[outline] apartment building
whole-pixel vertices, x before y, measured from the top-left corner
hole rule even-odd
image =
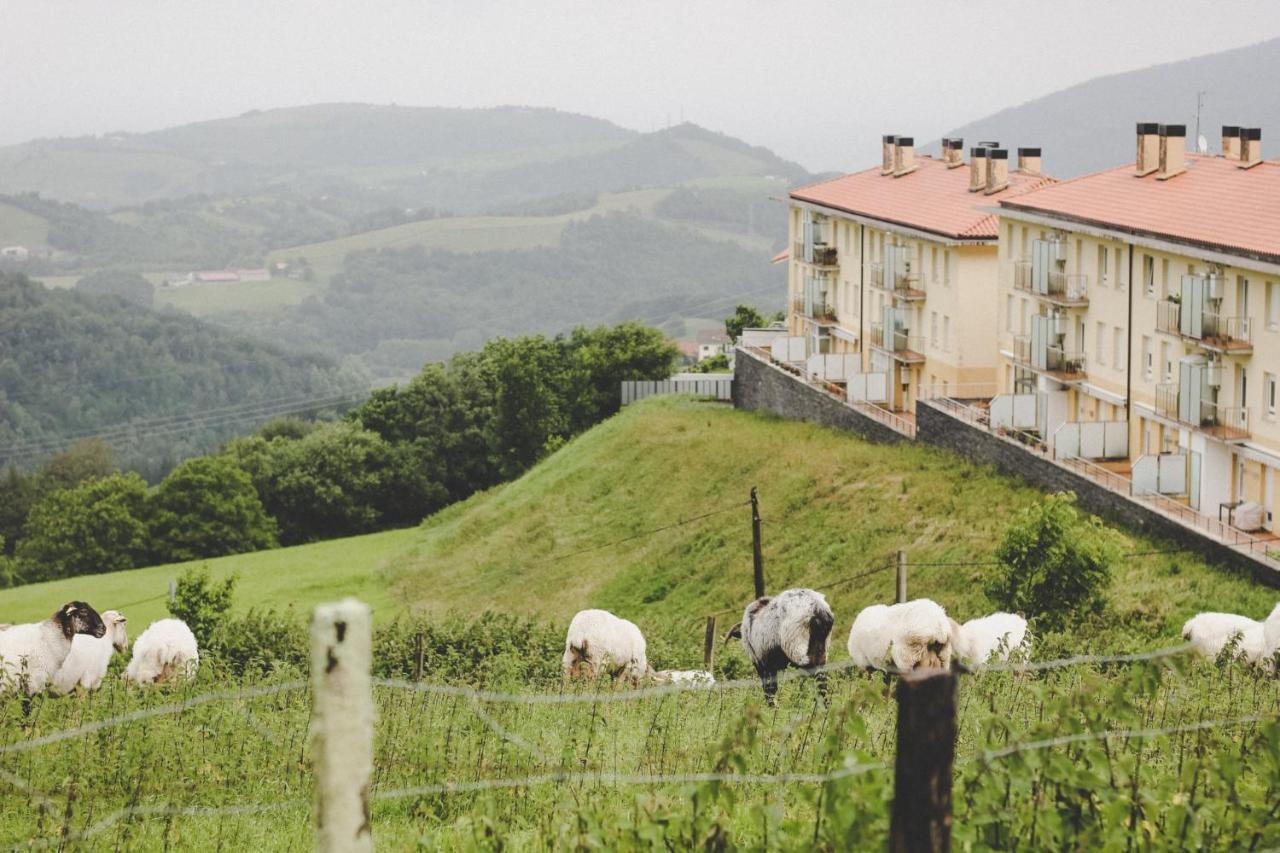
[[[1017,168],[1010,171],[1007,150],[988,142],[973,148],[966,164],[961,139],[944,140],[940,158],[916,155],[912,137],[884,136],[881,166],[792,190],[790,196],[789,331],[809,360],[810,372],[821,376],[828,362],[813,355],[845,355],[832,378],[847,384],[848,397],[909,414],[926,385],[964,396],[967,388],[991,395],[1000,361],[992,342],[996,336],[998,202],[1053,182],[1039,174],[1039,149],[1020,149]]]
[[[1247,529],[1273,528],[1280,485],[1280,424],[1277,420],[1277,378],[1280,374],[1280,163],[1262,161],[1258,128],[1223,127],[1221,155],[1187,153],[1184,126],[1142,123],[1136,126],[1136,162],[999,200],[999,342],[1001,395],[991,402],[992,421],[1039,432],[1057,455],[1104,461],[1132,476],[1135,490],[1167,494],[1206,514]]]

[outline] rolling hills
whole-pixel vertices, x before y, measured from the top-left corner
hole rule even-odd
[[[1280,132],[1280,101],[1262,96],[1254,83],[1280,77],[1280,38],[1245,47],[1097,78],[1000,111],[954,129],[946,136],[961,136],[967,140],[996,139],[1011,148],[1018,146],[1043,146],[1045,172],[1065,179],[1130,161],[1133,156],[1135,122],[1146,121],[1188,125],[1188,147],[1194,147],[1197,92],[1206,92],[1201,118],[1201,133],[1208,139],[1210,152],[1220,150],[1219,128],[1224,124],[1263,127],[1263,157],[1274,158],[1276,149],[1268,140]]]
[[[583,606],[601,606],[623,614],[674,642],[700,642],[703,615],[719,610],[726,626],[751,594],[750,522],[746,499],[752,485],[760,488],[766,577],[770,589],[809,584],[826,592],[837,613],[837,632],[846,630],[857,608],[892,597],[894,580],[889,570],[849,580],[889,564],[897,548],[905,548],[912,563],[946,562],[948,566],[912,566],[910,594],[934,597],[963,619],[991,608],[981,590],[983,568],[953,565],[989,559],[1009,514],[1034,500],[1039,492],[931,448],[871,445],[847,434],[688,400],[668,398],[637,404],[571,442],[518,480],[482,493],[426,519],[419,528],[206,561],[215,575],[238,574],[237,607],[291,607],[297,615],[316,603],[354,593],[371,602],[381,622],[405,611],[428,616],[493,609],[562,622]],[[1187,554],[1125,558],[1109,594],[1116,631],[1154,641],[1176,638],[1182,621],[1196,611],[1217,609],[1265,615],[1275,603],[1275,593]],[[130,608],[140,621],[160,615],[167,582],[185,567],[164,566],[20,587],[4,592],[0,622],[41,618],[68,598],[83,598],[103,608],[153,598]],[[1158,548],[1158,544],[1127,534],[1135,552]]]

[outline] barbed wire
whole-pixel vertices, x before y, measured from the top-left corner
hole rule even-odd
[[[1013,672],[1034,671],[1042,671],[1083,664],[1131,663],[1173,657],[1190,652],[1196,647],[1191,642],[1178,645],[1145,652],[1110,655],[1086,654],[1045,661],[1017,661],[986,664],[976,664],[967,668],[974,672],[994,672],[1009,671]]]
[[[985,762],[1019,753],[1077,743],[1118,738],[1146,738],[1192,731],[1216,729],[1267,721],[1280,721],[1280,717],[1256,714],[1227,720],[1211,720],[1159,728],[1109,730],[1098,732],[1083,732],[1035,741],[1017,743],[997,749],[984,751],[979,758]]]

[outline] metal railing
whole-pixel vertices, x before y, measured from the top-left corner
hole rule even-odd
[[[881,289],[884,289],[884,279],[883,264],[879,262],[872,262],[867,265],[867,278],[869,286]]]
[[[1175,420],[1179,419],[1179,387],[1177,383],[1161,383],[1156,385],[1155,396],[1155,410],[1161,416]]]
[[[871,322],[871,343],[876,347],[909,357],[918,357],[922,359],[925,348],[925,339],[921,336],[911,335],[907,329],[886,329],[882,322]]]
[[[791,302],[792,312],[798,315],[807,316],[815,319],[830,320],[836,320],[836,313],[834,303],[827,295],[823,294],[806,305],[806,299],[802,296],[793,297]]]
[[[1205,339],[1212,338],[1229,347],[1249,346],[1251,342],[1250,335],[1250,318],[1246,317],[1226,316],[1213,312],[1203,312],[1203,335]]]
[[[1160,332],[1168,334],[1177,335],[1181,333],[1181,304],[1170,300],[1164,299],[1157,302],[1156,329]]]
[[[1033,293],[1032,278],[1032,263],[1029,261],[1015,261],[1013,264],[1014,278],[1014,289],[1029,293]]]
[[[1226,439],[1244,439],[1250,437],[1249,418],[1249,411],[1247,407],[1229,407],[1210,402],[1201,401],[1199,428],[1218,437]]]
[[[1047,280],[1048,291],[1047,296],[1057,302],[1065,304],[1084,305],[1088,304],[1088,276],[1084,274],[1070,274],[1051,270],[1048,275]]]
[[[792,258],[799,261],[819,266],[836,266],[838,262],[838,253],[836,247],[817,243],[813,244],[811,253],[806,252],[806,244],[802,241],[795,241],[792,247]]]
[[[1086,373],[1086,353],[1067,351],[1063,346],[1046,346],[1046,370],[1071,377],[1083,377]]]
[[[898,273],[893,276],[893,291],[897,296],[908,299],[923,299],[926,295],[923,283],[918,275],[911,273]]]
[[[1029,365],[1031,364],[1031,339],[1029,334],[1015,334],[1013,337],[1013,350],[1015,361]]]

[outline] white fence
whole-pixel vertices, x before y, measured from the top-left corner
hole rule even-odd
[[[848,380],[847,396],[848,402],[888,402],[888,378],[886,373],[880,372],[869,372],[850,376]]]
[[[631,380],[621,382],[621,403],[625,405],[653,396],[678,394],[711,398],[722,401],[731,401],[732,374],[720,374],[690,375],[686,374],[672,379],[655,381]]]
[[[809,356],[806,362],[806,371],[809,375],[832,382],[845,382],[859,372],[858,355],[850,353],[818,353]]]
[[[1119,459],[1128,457],[1128,424],[1123,421],[1098,421],[1094,422],[1071,422],[1062,424],[1054,434],[1054,451],[1058,456],[1088,459]]]
[[[1148,454],[1140,457],[1135,462],[1132,469],[1132,491],[1134,495],[1149,494],[1165,494],[1182,495],[1188,492],[1188,457],[1184,454]]]

